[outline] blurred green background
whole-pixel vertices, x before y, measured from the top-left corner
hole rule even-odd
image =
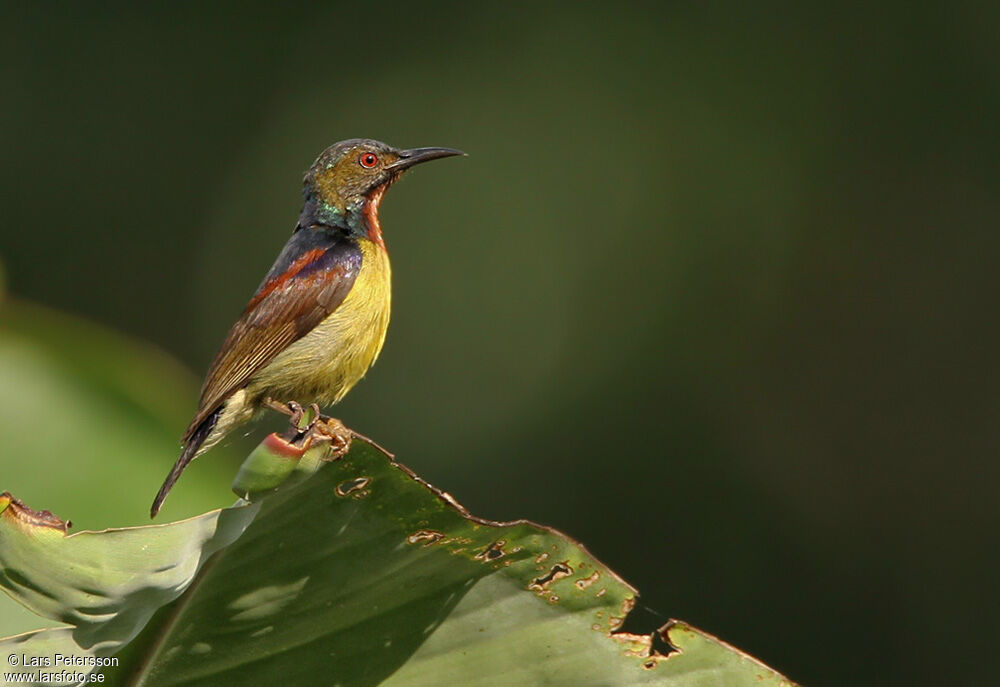
[[[299,210],[301,174],[324,147],[348,136],[375,137],[400,146],[453,145],[471,156],[424,166],[392,190],[381,215],[394,266],[394,318],[380,362],[335,413],[484,518],[531,518],[572,534],[642,591],[642,604],[719,635],[807,685],[984,684],[993,680],[990,656],[998,640],[998,381],[996,309],[1000,214],[1000,58],[997,3],[883,3],[879,6],[721,3],[475,7],[469,4],[326,3],[162,7],[2,5],[0,23],[0,250],[8,301],[0,313],[0,487],[89,528],[141,522],[196,402],[198,380],[222,338],[288,236]],[[230,503],[228,480],[242,452],[279,421],[271,419],[195,464],[166,504],[167,519]],[[635,627],[647,631],[664,619],[640,609]]]

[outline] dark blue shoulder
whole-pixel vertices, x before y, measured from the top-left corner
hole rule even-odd
[[[262,283],[261,287],[284,274],[294,265],[298,267],[296,271],[301,277],[309,273],[334,268],[343,269],[347,274],[356,275],[361,266],[362,253],[357,241],[342,230],[321,225],[314,225],[309,227],[297,227],[289,239]]]

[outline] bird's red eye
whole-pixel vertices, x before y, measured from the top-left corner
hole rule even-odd
[[[359,159],[359,163],[366,168],[371,168],[375,166],[379,158],[373,153],[369,152],[361,155]]]

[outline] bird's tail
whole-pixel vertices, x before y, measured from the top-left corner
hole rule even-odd
[[[194,459],[201,447],[214,429],[221,414],[222,409],[220,408],[203,420],[195,429],[186,440],[180,456],[175,463],[158,492],[151,507],[150,514],[151,518],[155,518],[167,495],[189,463]]]

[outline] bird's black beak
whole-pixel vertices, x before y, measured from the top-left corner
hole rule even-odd
[[[438,147],[426,147],[424,148],[419,148],[397,151],[398,160],[387,166],[387,169],[401,171],[420,163],[436,159],[453,156],[465,156],[466,154],[462,151],[454,149]]]

